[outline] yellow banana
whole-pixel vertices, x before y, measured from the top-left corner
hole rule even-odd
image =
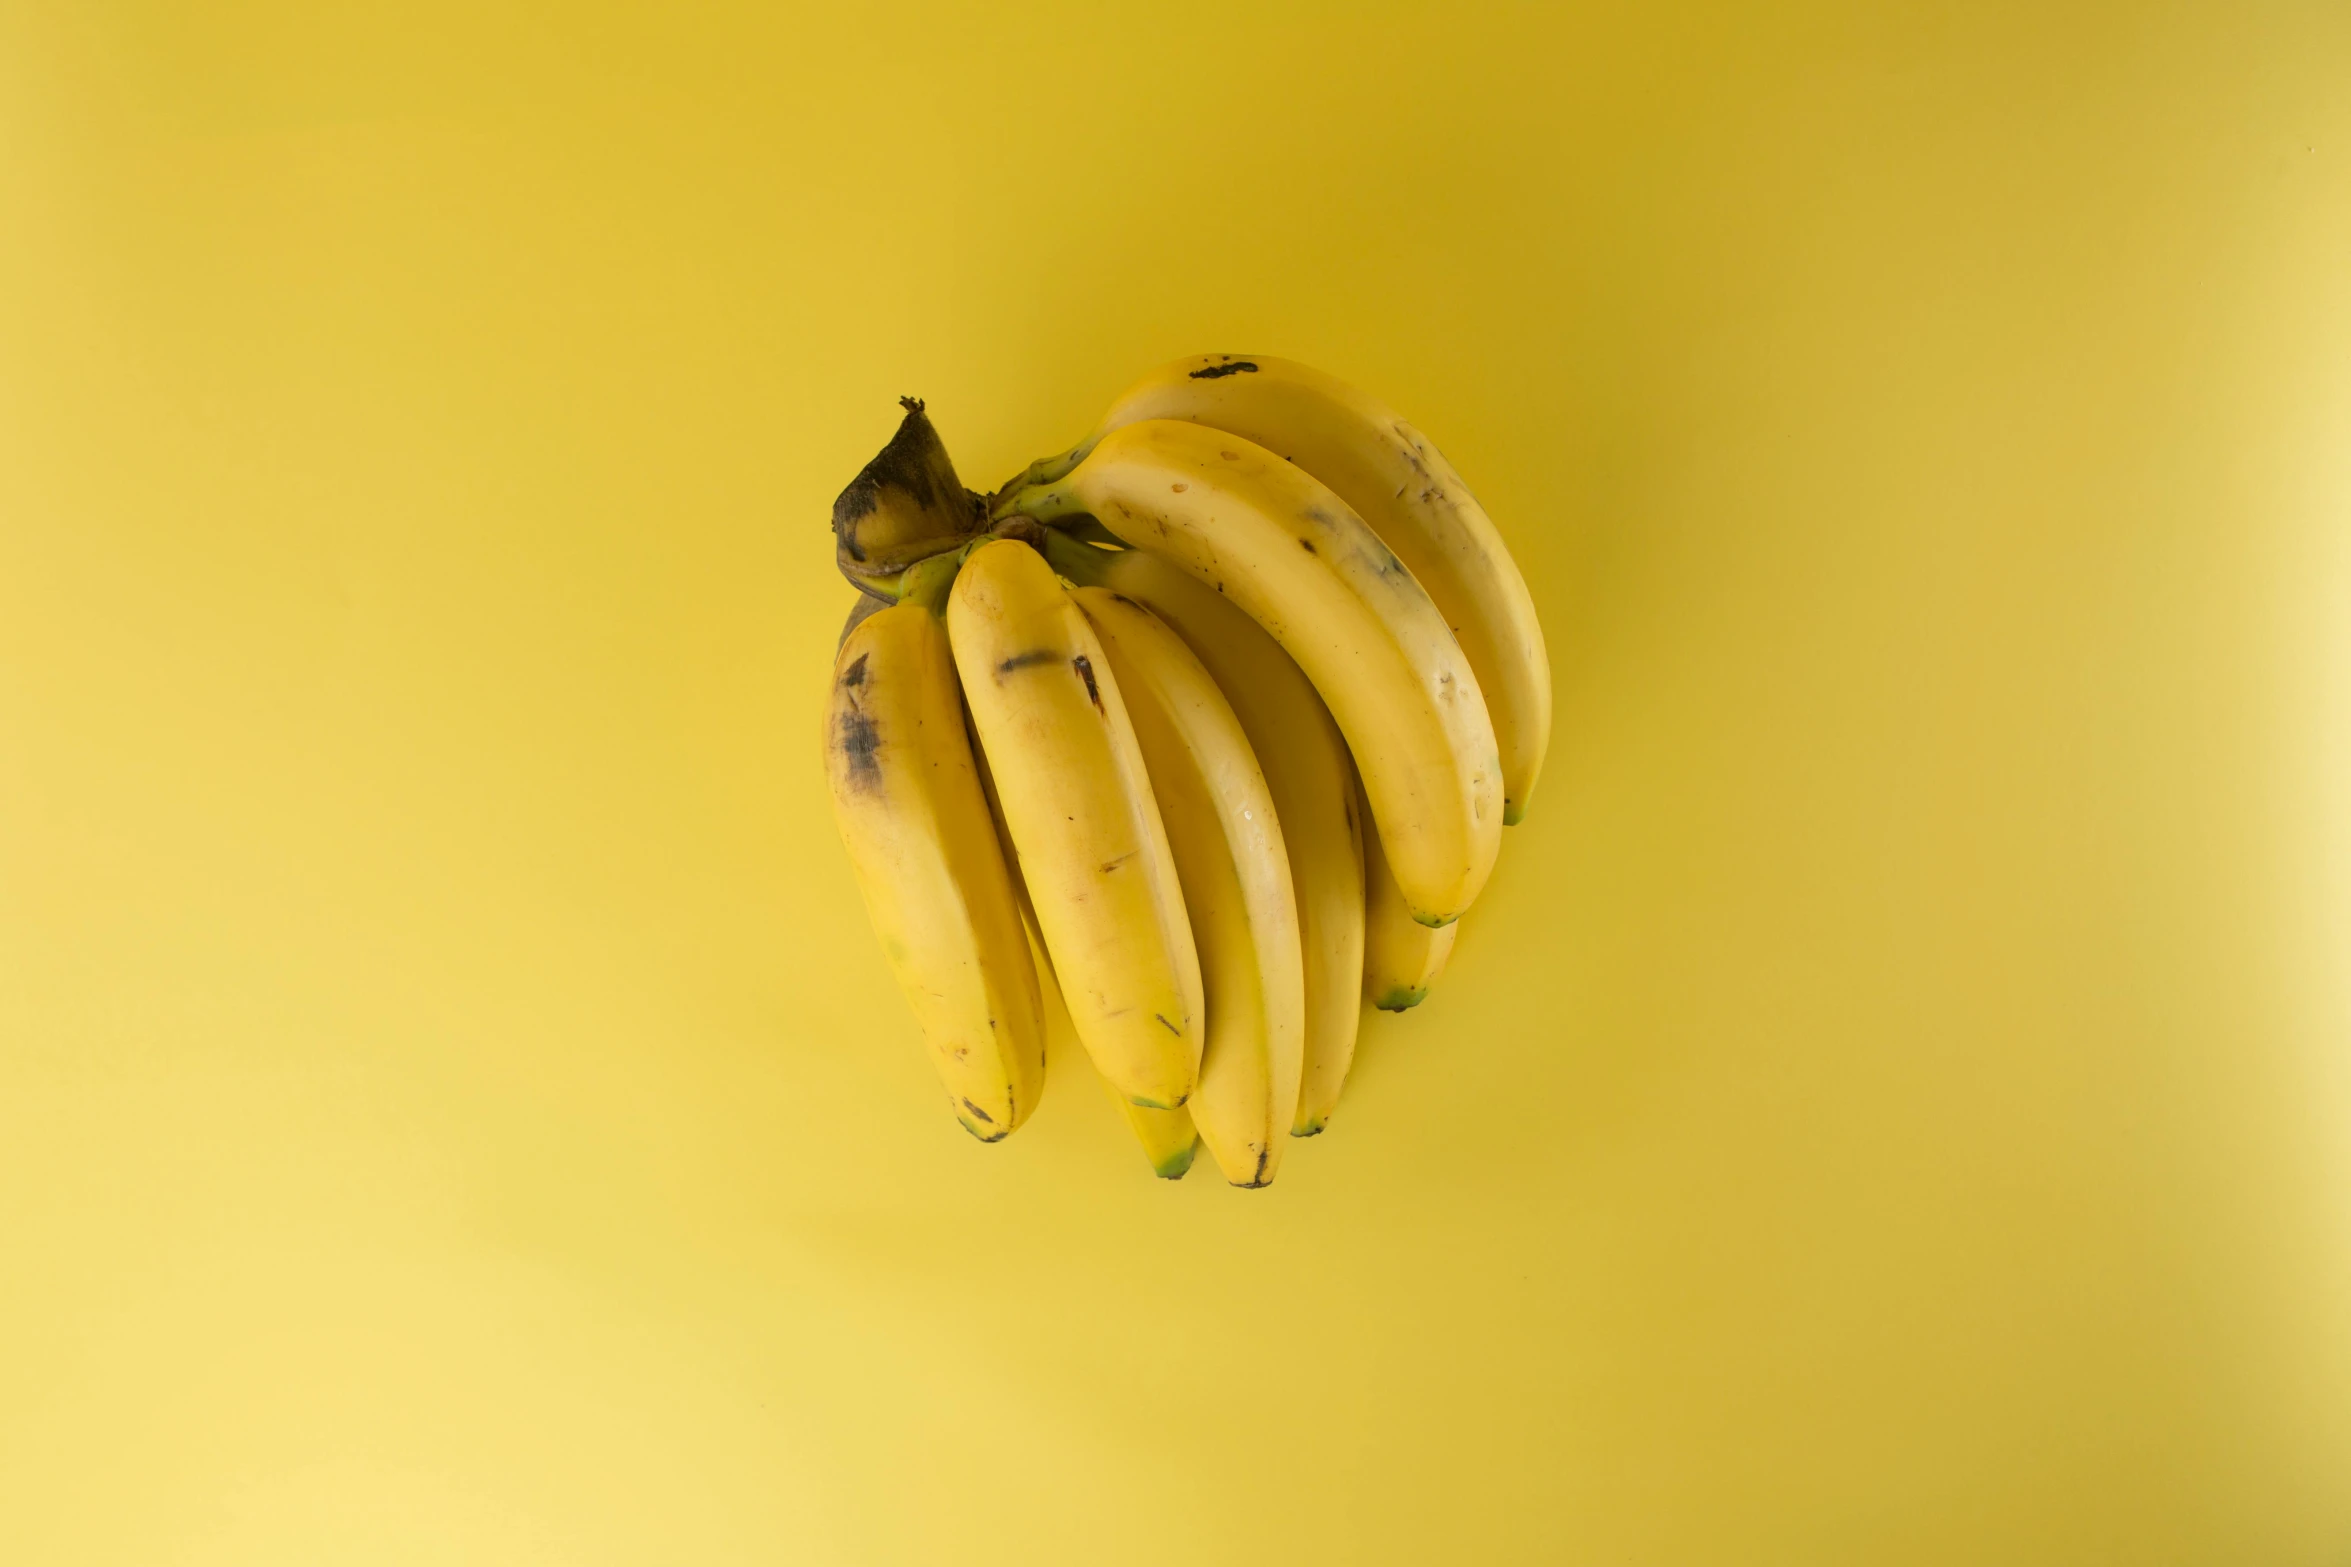
[[[1134,1105],[1105,1078],[1100,1081],[1113,1102],[1118,1105],[1156,1174],[1164,1179],[1181,1180],[1193,1162],[1198,1140],[1189,1112],[1181,1107],[1164,1110]],[[1041,982],[1049,1003],[1059,998],[1058,982],[1003,817],[1001,804],[982,752],[975,744],[974,753],[993,824],[1010,873],[1012,886]]]
[[[1200,1139],[1194,1119],[1187,1107],[1164,1110],[1137,1105],[1121,1097],[1115,1088],[1108,1088],[1113,1099],[1117,1101],[1155,1173],[1162,1179],[1181,1180],[1192,1166]]]
[[[1364,838],[1356,779],[1342,735],[1302,670],[1265,631],[1224,597],[1152,550],[1101,550],[1057,530],[1047,530],[1046,557],[1066,579],[1106,587],[1141,603],[1185,640],[1229,702],[1261,767],[1282,831],[1295,898],[1304,968],[1305,1017],[1300,1090],[1292,1134],[1312,1135],[1325,1129],[1353,1060],[1361,1012],[1365,946]]]
[[[1116,400],[1099,428],[1104,431],[1147,419],[1183,419],[1249,439],[1296,463],[1344,499],[1403,561],[1449,622],[1479,682],[1495,731],[1503,778],[1505,824],[1519,822],[1526,809],[1547,749],[1553,704],[1545,640],[1528,589],[1498,530],[1457,473],[1425,435],[1387,406],[1344,382],[1301,364],[1272,357],[1214,354],[1174,361],[1143,377]],[[1036,477],[1053,480],[1085,454],[1088,444],[1037,466]]]
[[[1362,996],[1378,1009],[1401,1012],[1422,1002],[1449,960],[1460,926],[1458,922],[1435,930],[1415,921],[1386,864],[1375,836],[1367,842],[1365,855],[1366,913]]]
[[[956,670],[1077,1035],[1104,1076],[1131,1102],[1164,1110],[1182,1105],[1192,1092],[1200,1060],[1204,1011],[1198,958],[1167,838],[1125,705],[1091,628],[1036,550],[1024,543],[1000,538],[974,547],[955,579],[946,617]]]
[[[1097,632],[1126,703],[1167,831],[1199,955],[1207,1010],[1199,1083],[1188,1105],[1193,1125],[1230,1183],[1259,1188],[1274,1180],[1296,1111],[1304,1020],[1303,971],[1296,910],[1285,849],[1271,794],[1238,720],[1206,669],[1180,638],[1134,601],[1100,587],[1080,587],[1071,595]]]
[[[1471,904],[1492,871],[1502,823],[1501,780],[1493,732],[1475,675],[1441,614],[1402,562],[1341,499],[1308,473],[1246,439],[1182,421],[1143,420],[1106,433],[1065,477],[1006,496],[1001,510],[1049,521],[1089,514],[1128,544],[1160,551],[1231,599],[1274,636],[1311,679],[1348,741],[1390,864],[1417,920],[1432,926],[1447,924]]]
[[[1000,1141],[1034,1110],[1044,1083],[1044,1037],[1038,985],[1004,859],[994,836],[966,734],[956,673],[936,604],[916,601],[880,609],[850,629],[839,650],[825,721],[825,758],[836,816],[876,931],[920,1025],[959,1121],[982,1141]]]

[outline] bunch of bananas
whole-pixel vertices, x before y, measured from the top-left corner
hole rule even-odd
[[[1035,1110],[1044,1080],[1043,970],[1159,1175],[1182,1177],[1201,1141],[1233,1185],[1270,1184],[1288,1137],[1320,1133],[1334,1111],[1353,1058],[1362,1001],[1400,1011],[1424,999],[1535,785],[1548,739],[1551,695],[1543,637],[1525,583],[1487,515],[1432,443],[1387,407],[1316,370],[1272,358],[1207,355],[1164,366],[1119,397],[1095,433],[984,497],[964,489],[920,402],[834,506],[837,561],[863,593],[842,633],[825,720],[824,749],[835,810],[875,925],[962,1125],[986,1143],[1006,1138]]]

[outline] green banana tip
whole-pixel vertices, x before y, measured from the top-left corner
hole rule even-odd
[[[919,604],[936,614],[943,613],[949,592],[965,560],[980,541],[976,540],[926,558],[907,568],[897,579],[894,597],[898,602]]]

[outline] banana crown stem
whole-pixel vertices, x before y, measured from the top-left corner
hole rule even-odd
[[[1106,585],[1108,557],[1105,552],[1061,529],[1045,529],[1042,547],[1047,560],[1061,576],[1080,585]]]
[[[1012,516],[1025,516],[1041,522],[1047,522],[1084,512],[1085,506],[1064,484],[1054,482],[1033,484],[1012,493],[995,508],[994,515],[997,520]]]
[[[1056,483],[1083,462],[1101,438],[1099,431],[1062,453],[1037,459],[996,493],[997,501],[1037,485]]]
[[[943,616],[955,577],[974,546],[968,544],[928,557],[907,568],[898,579],[896,597],[900,603],[919,604],[935,615]]]

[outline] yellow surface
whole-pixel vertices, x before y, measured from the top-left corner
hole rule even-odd
[[[2351,15],[2341,7],[2040,7],[1059,6],[79,5],[0,11],[0,1555],[13,1563],[2344,1563],[2351,1555]],[[944,1113],[823,808],[813,725],[846,589],[829,573],[826,505],[918,392],[976,483],[1064,445],[1143,366],[1209,348],[1289,353],[1371,387],[1442,441],[1510,534],[1547,617],[1562,698],[1551,772],[1431,1002],[1372,1020],[1340,1118],[1262,1194],[1155,1181],[1066,1047],[1036,1122],[1003,1147],[978,1147]]]

